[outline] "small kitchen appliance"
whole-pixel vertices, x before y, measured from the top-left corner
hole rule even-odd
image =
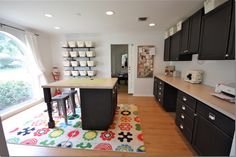
[[[190,70],[186,72],[184,78],[185,81],[192,83],[201,83],[203,79],[203,73],[205,73],[201,70]]]

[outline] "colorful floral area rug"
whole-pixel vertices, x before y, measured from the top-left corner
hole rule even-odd
[[[68,126],[64,122],[64,118],[58,116],[55,108],[53,115],[56,124],[55,128],[51,129],[47,128],[48,116],[47,112],[43,112],[39,113],[32,117],[32,119],[27,121],[21,125],[11,129],[5,130],[5,134],[7,142],[13,144],[33,145],[37,146],[50,147],[75,148],[79,149],[102,150],[112,151],[133,152],[144,152],[145,150],[142,132],[140,124],[140,118],[138,114],[138,110],[136,105],[120,104],[117,107],[117,108],[113,123],[108,131],[98,131],[82,130],[81,123],[80,108],[76,108],[76,113],[79,115],[73,116],[70,112],[68,118]]]

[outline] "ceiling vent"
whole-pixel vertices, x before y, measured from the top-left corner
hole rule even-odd
[[[139,16],[138,21],[141,21],[142,22],[147,20],[147,17],[140,17]]]

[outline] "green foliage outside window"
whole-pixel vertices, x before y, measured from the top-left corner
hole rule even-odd
[[[0,110],[2,110],[10,106],[18,104],[23,102],[32,98],[32,96],[31,87],[29,83],[22,81],[8,81],[6,82],[1,82],[0,85]]]

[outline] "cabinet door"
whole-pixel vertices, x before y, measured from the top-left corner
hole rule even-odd
[[[201,24],[202,19],[203,9],[200,9],[200,10],[190,17],[190,26],[189,33],[188,48],[188,52],[192,54],[198,53],[199,47],[200,38]]]
[[[229,43],[227,55],[229,55],[225,58],[231,60],[235,59],[235,1],[233,1],[233,7],[231,20],[230,33]]]
[[[169,36],[166,40],[165,38],[164,49],[164,61],[169,61],[170,59],[170,38]]]
[[[170,60],[173,61],[178,61],[179,57],[180,43],[180,38],[181,36],[180,31],[176,33],[172,36],[171,35],[170,50]]]
[[[190,20],[189,19],[185,20],[182,24],[181,35],[181,40],[180,45],[181,43],[180,49],[180,53],[187,53],[188,51],[188,47],[189,33],[189,22]]]
[[[215,156],[228,156],[230,152],[232,140],[232,138],[226,134],[221,130],[217,127],[215,126],[207,120],[200,115],[198,114],[195,118],[194,130],[193,137],[192,145],[199,155],[208,156],[208,155]]]
[[[218,7],[212,11],[207,14],[206,13],[203,17],[202,24],[202,28],[200,44],[199,59],[202,60],[221,60],[225,59],[225,56],[227,51],[229,35],[230,22],[231,18],[231,5],[230,1],[229,1]]]

